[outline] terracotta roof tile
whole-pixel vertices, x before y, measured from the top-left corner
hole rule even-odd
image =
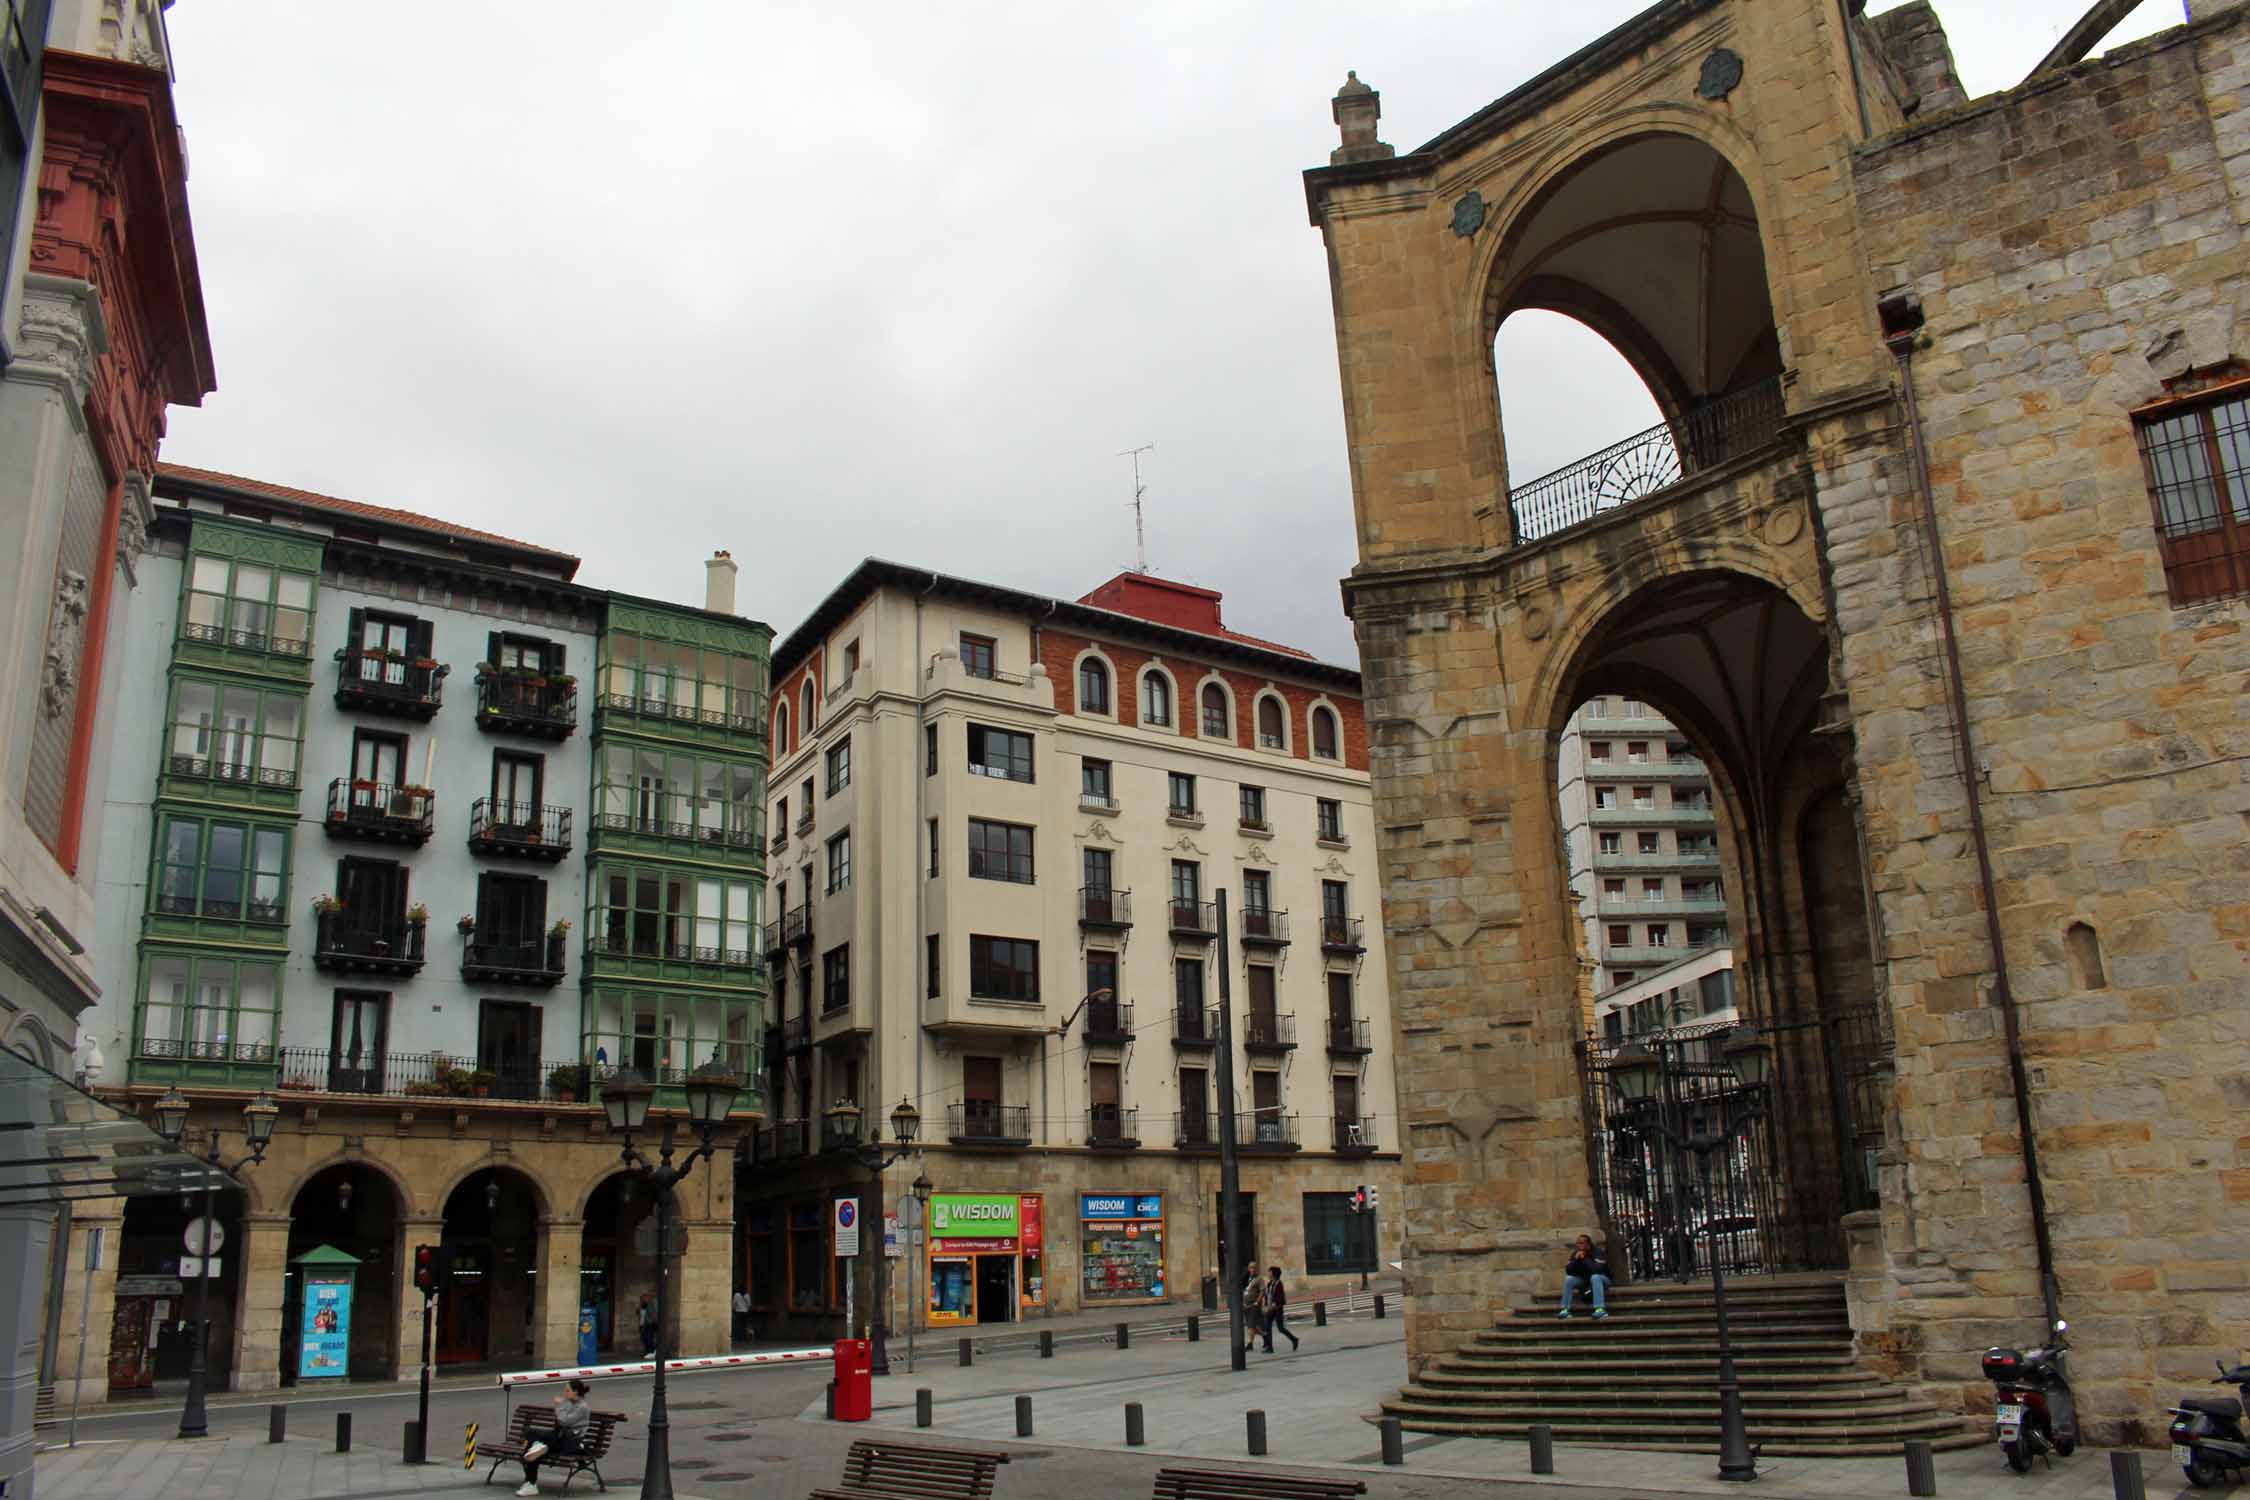
[[[498,545],[567,563],[573,573],[581,560],[576,555],[410,511],[331,496],[256,479],[167,462],[158,463],[158,479],[171,478],[223,488],[252,497],[263,497],[311,508],[411,528],[443,536]]]

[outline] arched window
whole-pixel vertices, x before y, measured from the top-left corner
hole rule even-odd
[[[1226,692],[1217,682],[1204,684],[1201,693],[1201,733],[1203,737],[1223,740],[1232,738],[1229,708]]]
[[[1145,725],[1168,726],[1172,723],[1172,698],[1170,680],[1160,672],[1152,670],[1142,676],[1141,720]]]
[[[1257,712],[1259,739],[1260,747],[1270,749],[1283,749],[1286,744],[1282,706],[1278,698],[1268,695],[1259,700]]]
[[[1314,708],[1311,715],[1311,743],[1312,753],[1316,758],[1337,759],[1339,754],[1339,739],[1336,718],[1332,711],[1324,706]]]
[[[817,722],[816,715],[816,691],[813,677],[808,673],[801,685],[799,717],[803,732],[811,732]]]
[[[1079,712],[1105,714],[1111,712],[1110,691],[1110,680],[1107,668],[1099,658],[1090,656],[1080,663],[1078,686]]]
[[[788,705],[785,701],[777,705],[774,720],[773,745],[773,755],[777,758],[787,754],[790,748],[789,741],[790,714]]]

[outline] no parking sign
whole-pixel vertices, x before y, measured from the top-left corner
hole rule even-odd
[[[859,1219],[859,1201],[855,1198],[842,1198],[834,1201],[833,1214],[834,1254],[838,1257],[856,1257],[859,1253],[860,1238]]]

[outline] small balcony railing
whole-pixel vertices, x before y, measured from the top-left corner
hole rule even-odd
[[[465,934],[461,972],[464,980],[553,986],[561,980],[565,971],[566,934],[550,931],[531,935],[473,930]]]
[[[390,785],[373,781],[338,778],[330,784],[324,827],[329,836],[398,843],[418,847],[427,842],[434,832],[434,794],[426,788]]]
[[[408,1099],[428,1097],[575,1104],[592,1103],[586,1066],[570,1061],[480,1064],[475,1058],[436,1052],[403,1054],[376,1048],[290,1048],[282,1048],[279,1088],[284,1093],[308,1093]]]
[[[180,624],[178,633],[180,641],[294,658],[305,658],[311,655],[311,642],[293,636],[274,634],[262,629],[186,620]],[[191,600],[207,601],[218,597],[206,594],[191,594]],[[299,615],[298,630],[306,624]]]
[[[755,1154],[760,1161],[783,1161],[811,1155],[812,1123],[804,1119],[783,1119],[758,1128]]]
[[[1339,1117],[1332,1121],[1332,1149],[1339,1154],[1370,1153],[1378,1149],[1375,1118],[1369,1116]]]
[[[1786,409],[1778,376],[1718,397],[1672,421],[1647,429],[1509,492],[1509,507],[1516,542],[1534,541],[1591,519],[1597,514],[1648,498],[1695,474],[1766,448],[1778,439]]]
[[[635,934],[628,922],[622,927],[604,931],[597,927],[588,938],[586,948],[590,956],[622,960],[643,959],[728,968],[749,967],[755,961],[751,949],[700,945],[655,937],[644,931]]]
[[[1273,1109],[1254,1109],[1237,1113],[1237,1146],[1244,1151],[1275,1152],[1297,1151],[1301,1148],[1298,1115]]]
[[[1244,1045],[1246,1051],[1264,1053],[1283,1053],[1296,1050],[1297,1038],[1294,1015],[1252,1011],[1244,1017]]]
[[[1137,1107],[1093,1106],[1086,1117],[1087,1145],[1094,1149],[1129,1150],[1138,1148]]]
[[[1029,1106],[1010,1106],[988,1101],[967,1101],[948,1105],[948,1136],[956,1144],[996,1144],[1026,1146],[1030,1143]]]
[[[1216,1116],[1206,1109],[1177,1112],[1173,1115],[1173,1138],[1176,1149],[1183,1151],[1216,1151],[1219,1144],[1216,1131]]]
[[[339,707],[426,721],[442,707],[442,683],[450,668],[430,658],[415,658],[379,651],[345,649],[334,653],[339,668],[334,699]]]
[[[158,915],[203,918],[227,922],[242,922],[285,927],[288,920],[286,909],[278,898],[241,897],[229,899],[207,891],[200,896],[192,892],[169,892],[159,889],[153,900],[153,909]]]
[[[1372,1052],[1369,1023],[1363,1019],[1331,1016],[1327,1022],[1327,1051],[1333,1055],[1364,1055]]]
[[[626,715],[646,720],[713,729],[744,737],[764,739],[768,732],[766,701],[739,694],[731,704],[706,706],[661,694],[639,695],[629,692],[600,692],[594,700],[597,713],[603,716]]]
[[[1216,1047],[1220,1032],[1220,1017],[1216,1007],[1176,1004],[1172,1012],[1173,1033],[1172,1040],[1176,1047],[1201,1049]]]
[[[340,972],[361,972],[409,975],[419,971],[425,962],[426,923],[408,921],[404,917],[364,916],[344,908],[333,912],[316,912],[314,962],[321,969]]]
[[[790,1053],[801,1053],[810,1050],[812,1038],[812,1017],[809,1011],[799,1010],[782,1017],[776,1028],[782,1051]]]
[[[1098,887],[1082,887],[1079,892],[1079,922],[1084,927],[1116,930],[1132,927],[1131,890]]]
[[[476,671],[477,725],[482,730],[514,732],[558,741],[569,738],[576,730],[577,696],[575,679],[561,673],[551,676],[542,673],[481,665]]]
[[[1355,954],[1364,951],[1363,918],[1324,914],[1321,920],[1321,943],[1324,951],[1332,953]]]
[[[801,906],[764,925],[763,933],[763,951],[769,960],[778,961],[791,945],[809,939],[809,912],[807,906]]]
[[[1240,912],[1240,941],[1246,945],[1274,947],[1285,946],[1290,942],[1289,912],[1259,907],[1245,906]]]
[[[206,781],[225,786],[280,791],[295,791],[300,777],[294,767],[269,768],[207,756],[175,752],[165,756],[165,773],[173,777]]]
[[[1089,1043],[1122,1043],[1130,1040],[1133,1032],[1133,1005],[1129,1002],[1097,999],[1087,1003],[1084,1039]]]
[[[1198,940],[1215,939],[1217,928],[1217,907],[1215,902],[1175,898],[1169,902],[1169,917],[1170,929],[1174,936]]]
[[[516,856],[554,862],[565,859],[572,847],[572,808],[481,798],[472,803],[468,847],[476,853]]]

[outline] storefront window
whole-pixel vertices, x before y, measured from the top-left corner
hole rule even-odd
[[[1308,1276],[1376,1270],[1375,1217],[1374,1213],[1355,1213],[1349,1208],[1351,1193],[1304,1193],[1303,1202]]]
[[[1081,1298],[1083,1302],[1161,1300],[1166,1294],[1163,1196],[1156,1193],[1081,1194],[1080,1199]]]
[[[1024,1309],[1043,1305],[1045,1298],[1043,1212],[1039,1194],[933,1194],[929,1209],[929,1316],[933,1325],[970,1325],[1014,1321]]]

